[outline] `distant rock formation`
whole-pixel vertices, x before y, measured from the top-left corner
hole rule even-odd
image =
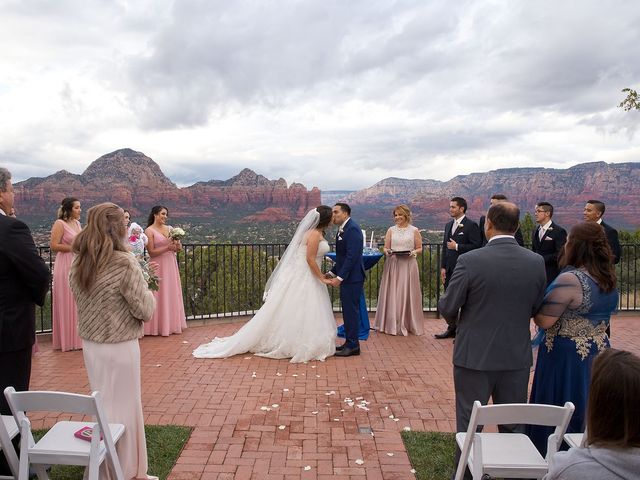
[[[112,201],[130,210],[135,217],[146,216],[153,205],[167,205],[172,216],[212,219],[210,221],[276,223],[298,220],[310,209],[322,203],[320,190],[314,187],[310,190],[298,183],[287,184],[284,179],[271,180],[246,168],[229,180],[211,180],[180,188],[164,175],[157,163],[142,153],[126,148],[105,155],[97,159],[80,176],[63,170],[44,178],[32,178],[15,184],[16,206],[20,216],[53,218],[60,201],[67,196],[79,197],[85,209],[100,202]],[[422,228],[441,228],[448,219],[448,204],[451,196],[464,196],[469,204],[469,216],[476,220],[487,210],[491,194],[503,193],[520,206],[522,213],[532,212],[536,202],[546,200],[555,206],[554,219],[567,227],[581,220],[584,203],[591,198],[603,200],[607,207],[605,217],[608,223],[621,228],[638,228],[640,224],[640,162],[611,164],[594,162],[581,164],[567,169],[527,168],[512,168],[457,176],[448,181],[416,179],[387,178],[368,188],[356,192],[330,191],[324,200],[331,205],[338,200],[345,200],[354,207],[354,216],[361,222],[377,225],[391,225],[393,207],[399,204],[408,204],[414,214],[414,223]]]
[[[358,219],[367,218],[370,222],[383,223],[391,219],[391,209],[398,204],[408,204],[415,215],[415,222],[421,226],[431,226],[444,225],[448,218],[448,203],[452,196],[463,196],[469,204],[469,216],[476,220],[487,211],[491,194],[503,193],[520,207],[522,214],[533,211],[536,201],[547,201],[553,204],[555,209],[554,220],[568,226],[582,220],[582,210],[587,199],[599,199],[606,203],[606,221],[621,228],[638,228],[640,224],[640,162],[609,164],[602,162],[591,162],[577,165],[567,169],[529,168],[512,168],[457,176],[446,182],[431,180],[413,180],[394,178],[387,178],[370,187],[351,194],[345,199],[360,212]]]
[[[226,220],[242,220],[243,215],[247,217],[247,221],[272,221],[269,216],[274,213],[278,218],[299,219],[311,208],[320,204],[320,190],[316,188],[309,190],[303,185],[294,182],[289,187],[284,179],[272,180],[245,168],[237,175],[227,180],[211,180],[207,182],[199,182],[189,187],[179,188],[164,175],[157,163],[142,153],[126,148],[105,155],[92,162],[82,175],[73,174],[63,170],[44,178],[32,178],[15,184],[16,204],[21,216],[41,216],[49,211],[53,217],[60,202],[65,196],[73,196],[80,199],[85,209],[100,202],[111,201],[131,211],[135,216],[146,215],[154,205],[162,204],[168,207],[172,216],[209,217],[222,217]],[[236,213],[240,214],[241,218],[234,218]]]

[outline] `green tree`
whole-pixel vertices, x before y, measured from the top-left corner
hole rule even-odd
[[[536,224],[531,214],[528,211],[520,223],[520,229],[523,235],[525,245],[530,245],[532,241],[532,235],[536,228]]]
[[[627,97],[617,106],[623,108],[626,112],[633,109],[640,110],[640,103],[638,100],[638,95],[636,91],[632,89],[628,88],[624,88],[622,91],[623,93],[627,93]]]

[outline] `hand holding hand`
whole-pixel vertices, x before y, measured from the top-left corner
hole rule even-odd
[[[452,239],[447,242],[447,248],[451,250],[457,250],[457,243],[453,240]]]
[[[333,278],[329,280],[329,285],[331,285],[333,287],[339,287],[341,283],[341,281],[337,278]]]
[[[333,278],[333,277],[330,272],[328,272],[324,274],[324,278],[326,279],[330,279]]]

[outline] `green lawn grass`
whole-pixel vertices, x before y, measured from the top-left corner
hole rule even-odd
[[[450,480],[453,473],[453,466],[455,451],[455,433],[449,433],[406,431],[401,432],[404,444],[407,450],[410,461],[413,467],[416,471],[416,475],[419,480]]]
[[[193,428],[188,427],[171,425],[146,425],[145,430],[147,445],[149,466],[148,471],[149,474],[158,476],[161,480],[166,479],[190,435]],[[84,468],[73,466],[53,466],[50,473],[51,480],[80,480],[83,478]],[[36,439],[41,438],[47,430],[35,430],[33,433]]]

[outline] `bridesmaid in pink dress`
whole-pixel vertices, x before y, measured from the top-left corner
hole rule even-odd
[[[144,323],[144,335],[158,335],[167,336],[174,333],[181,333],[183,328],[187,328],[182,291],[176,256],[176,252],[182,249],[182,244],[169,238],[170,226],[166,225],[169,210],[163,206],[153,206],[148,219],[148,228],[144,231],[148,238],[147,249],[153,263],[157,264],[157,273],[160,280],[159,291],[154,292],[156,303],[154,314],[150,321]]]
[[[69,274],[73,256],[71,247],[76,235],[82,230],[79,220],[81,213],[81,207],[79,199],[68,197],[63,200],[58,210],[58,218],[53,225],[51,232],[50,249],[56,253],[53,274],[53,281],[52,340],[53,348],[65,351],[82,349],[82,342],[78,334],[78,323],[76,305],[69,284]]]

